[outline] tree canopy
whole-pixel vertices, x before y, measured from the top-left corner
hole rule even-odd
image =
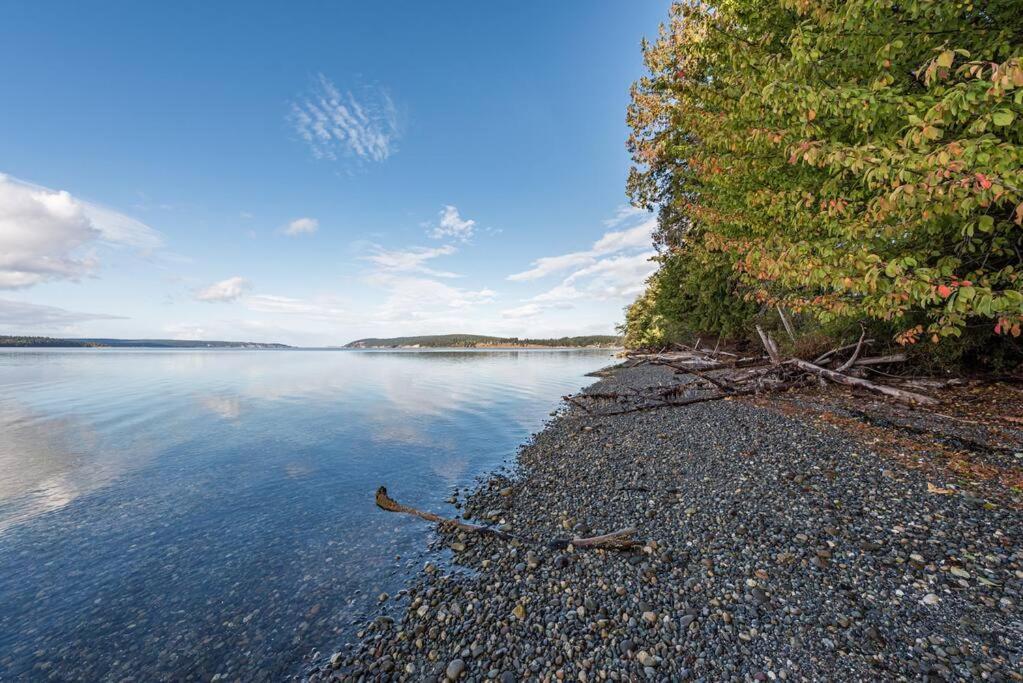
[[[628,143],[635,162],[628,188],[634,204],[659,209],[658,243],[663,264],[646,299],[690,297],[699,283],[684,277],[665,288],[665,264],[700,274],[717,295],[700,309],[716,332],[736,322],[719,314],[740,300],[766,309],[781,306],[825,324],[843,320],[883,321],[899,343],[938,342],[978,329],[990,336],[1019,337],[1023,321],[1023,17],[1018,0],[909,0],[725,0],[709,3],[688,0],[675,3],[656,41],[643,45],[648,74],[634,85],[627,119],[633,132]],[[633,324],[649,314],[630,311]],[[657,309],[656,301],[647,300],[643,309]]]

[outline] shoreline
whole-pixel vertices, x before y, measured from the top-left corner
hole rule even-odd
[[[519,451],[513,476],[493,475],[458,502],[464,519],[499,525],[537,543],[523,544],[465,532],[437,530],[438,542],[454,553],[450,568],[428,565],[359,632],[360,641],[308,674],[308,680],[867,680],[889,678],[1023,680],[1023,516],[1019,496],[998,477],[962,476],[962,468],[948,468],[944,447],[925,437],[919,453],[895,437],[897,419],[882,431],[855,432],[839,421],[843,408],[824,394],[764,403],[754,400],[726,400],[667,410],[595,418],[567,405]],[[545,543],[559,537],[604,533],[634,525],[646,543],[640,551],[552,550]],[[614,368],[583,392],[608,392],[676,381],[663,367]],[[974,469],[1018,474],[1023,462],[1009,451],[977,449]]]

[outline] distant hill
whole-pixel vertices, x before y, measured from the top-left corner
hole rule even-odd
[[[566,348],[610,348],[620,346],[621,338],[616,336],[600,335],[565,337],[550,339],[525,339],[514,337],[501,337],[461,334],[414,336],[388,338],[369,338],[357,340],[346,344],[344,348],[353,349],[376,348]]]
[[[34,336],[8,336],[0,335],[0,347],[97,347],[102,345],[81,340],[64,339]]]
[[[133,348],[228,348],[251,349],[286,349],[291,347],[283,344],[246,342],[194,340],[89,338],[66,339],[26,336],[0,336],[0,347],[52,347]]]

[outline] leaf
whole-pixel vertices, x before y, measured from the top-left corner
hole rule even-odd
[[[936,58],[936,62],[939,67],[947,68],[952,66],[954,59],[954,51],[944,51]]]
[[[1013,121],[1015,117],[1015,112],[1003,109],[995,112],[992,117],[993,123],[997,126],[1009,126]]]
[[[950,495],[955,493],[953,490],[939,487],[929,482],[927,484],[927,489],[928,493],[943,495]]]

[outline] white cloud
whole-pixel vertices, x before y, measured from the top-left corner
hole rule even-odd
[[[217,282],[196,292],[195,297],[198,301],[213,302],[229,302],[234,301],[241,297],[244,293],[250,290],[252,286],[248,280],[240,276],[236,276]]]
[[[540,304],[532,303],[517,307],[503,310],[501,314],[503,318],[514,319],[519,319],[535,317],[545,310]]]
[[[574,272],[565,279],[562,285],[575,289],[579,283],[585,283],[585,294],[590,298],[602,299],[621,298],[631,298],[637,295],[643,290],[646,279],[656,270],[656,264],[650,261],[657,253],[653,250],[634,255],[607,258]],[[549,300],[556,300],[553,296]]]
[[[382,272],[378,272],[366,278],[368,283],[387,290],[388,294],[382,306],[377,309],[375,319],[381,321],[394,321],[411,319],[426,320],[434,318],[439,314],[449,314],[454,310],[461,310],[493,301],[497,293],[487,288],[476,290],[455,287],[435,280]]]
[[[165,333],[169,334],[172,339],[179,340],[203,340],[207,339],[207,331],[205,327],[201,325],[193,323],[179,323],[165,325],[163,329]]]
[[[158,232],[139,222],[110,209],[78,199],[65,191],[56,191],[0,174],[0,289],[22,288],[53,280],[78,280],[93,273],[100,263],[93,249],[100,245],[123,245],[152,250],[163,243]]]
[[[530,269],[510,275],[506,278],[511,281],[527,281],[539,279],[575,268],[595,263],[602,257],[621,252],[649,248],[652,241],[652,233],[656,226],[656,217],[647,212],[629,207],[619,207],[615,217],[604,222],[607,227],[629,226],[619,230],[608,231],[592,245],[589,250],[573,252],[561,255],[541,257],[533,261]]]
[[[464,242],[469,240],[474,234],[476,227],[476,221],[462,218],[457,208],[452,205],[445,205],[440,213],[438,223],[428,234],[435,239],[456,239]]]
[[[383,162],[396,151],[396,143],[402,133],[397,109],[387,92],[380,88],[363,88],[358,98],[350,91],[341,92],[324,74],[319,74],[311,91],[304,97],[292,103],[289,119],[296,133],[305,141],[316,158],[334,160],[341,156],[353,156],[362,161]]]
[[[529,270],[509,275],[507,279],[513,281],[526,281],[538,279],[578,266],[594,262],[592,252],[575,252],[557,256],[536,258]]]
[[[285,234],[289,236],[295,236],[303,234],[311,234],[317,232],[319,225],[318,219],[307,217],[302,217],[293,220],[288,223],[284,230]]]
[[[526,300],[524,305],[502,312],[505,317],[535,317],[552,308],[565,308],[593,302],[626,302],[642,291],[646,280],[657,268],[651,259],[657,253],[651,249],[651,235],[656,225],[656,218],[647,212],[627,207],[620,207],[614,217],[605,221],[605,226],[619,229],[607,231],[587,250],[536,259],[529,270],[511,275],[508,279],[514,281],[536,280],[558,273],[566,273],[559,284]]]
[[[0,299],[0,323],[9,334],[21,334],[30,333],[35,330],[63,328],[78,323],[99,320],[114,320],[127,319],[122,316],[71,311],[59,307],[16,301]]]
[[[275,295],[256,295],[245,298],[245,306],[251,311],[263,313],[292,315],[319,321],[343,321],[349,318],[348,312],[339,305],[337,301],[331,298],[325,298],[314,300],[307,300]]]
[[[458,274],[444,271],[438,271],[423,265],[428,261],[437,257],[450,255],[456,253],[457,249],[449,244],[438,248],[414,247],[403,250],[386,250],[377,246],[374,253],[362,258],[372,263],[381,271],[385,272],[406,273],[416,273],[428,275],[435,277],[450,278],[458,277]]]

